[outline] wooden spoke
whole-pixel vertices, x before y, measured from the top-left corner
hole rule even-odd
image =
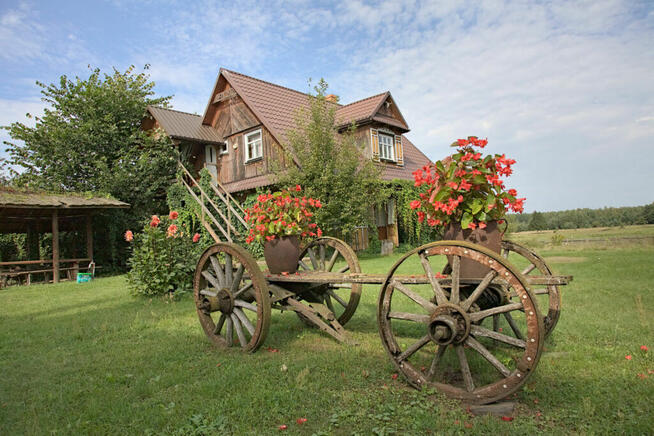
[[[504,313],[503,315],[509,324],[515,335],[517,339],[524,339],[524,337],[517,324],[513,318],[510,313]]]
[[[425,345],[431,341],[430,337],[429,335],[425,335],[416,342],[409,347],[402,353],[396,358],[400,361],[403,361],[407,359],[420,349]]]
[[[460,256],[452,256],[452,270],[451,274],[452,284],[450,299],[450,302],[454,304],[459,304],[459,295],[460,263]]]
[[[439,281],[436,279],[428,259],[424,252],[421,252],[419,255],[423,268],[430,282],[438,304],[444,304],[448,302],[448,300],[441,286]]]
[[[475,289],[470,295],[461,305],[462,309],[467,311],[483,292],[494,279],[497,275],[497,272],[493,270],[490,270],[483,279]]]
[[[218,279],[217,279],[207,270],[201,272],[202,275],[213,287],[217,289],[221,289],[222,287]]]
[[[234,275],[234,277],[231,286],[231,292],[233,293],[237,292],[239,286],[243,275],[244,269],[243,265],[239,265]]]
[[[326,294],[324,297],[325,302],[328,308],[331,312],[335,314],[336,312],[335,308],[334,308],[332,300],[329,294]]]
[[[535,295],[542,295],[549,294],[549,292],[547,289],[543,288],[539,288],[532,291]]]
[[[521,348],[526,348],[526,344],[524,340],[514,338],[510,336],[494,331],[485,328],[477,325],[472,324],[470,333],[477,337],[486,337],[511,345]]]
[[[204,289],[199,292],[201,293],[199,294],[207,296],[216,297],[217,295],[217,293],[208,290],[208,288],[207,288]]]
[[[226,335],[227,346],[230,347],[233,345],[233,321],[230,316],[226,316],[226,330],[225,337]]]
[[[226,316],[226,315],[221,313],[221,314],[217,323],[215,326],[213,333],[215,335],[219,335],[225,322]]]
[[[229,315],[232,321],[238,337],[241,347],[243,347],[247,346],[247,342],[248,342],[243,331],[242,326],[237,316],[233,313]]]
[[[462,345],[454,345],[459,361],[460,365],[461,372],[463,377],[466,389],[468,392],[472,392],[475,389],[474,384],[464,349]]]
[[[235,306],[241,307],[249,310],[256,313],[257,311],[257,307],[252,304],[246,302],[242,300],[235,300],[234,303]]]
[[[233,282],[233,266],[232,257],[229,253],[225,253],[225,286],[231,286]]]
[[[343,267],[336,272],[338,273],[343,273],[349,271],[350,268],[349,265],[347,265]]]
[[[332,290],[330,289],[327,291],[328,295],[329,295],[339,302],[343,307],[347,307],[347,303],[339,296]]]
[[[216,275],[217,275],[219,286],[216,287],[219,289],[226,285],[225,284],[225,279],[224,272],[221,266],[219,260],[215,257],[217,256],[210,256],[209,259]]]
[[[421,296],[417,294],[401,283],[396,280],[392,280],[390,284],[394,289],[396,289],[421,306],[430,313],[436,310],[437,306],[432,303]]]
[[[303,260],[299,260],[299,266],[303,268],[303,269],[308,271],[312,269],[310,268],[309,268]]]
[[[479,312],[471,313],[470,316],[471,321],[475,322],[480,321],[489,316],[513,311],[523,309],[523,303],[511,303],[508,304],[481,311]]]
[[[334,252],[331,257],[325,269],[327,271],[331,271],[339,255],[339,254],[338,250],[334,250]]]
[[[249,283],[245,285],[236,292],[233,295],[234,300],[235,299],[239,297],[244,293],[250,289],[251,289],[253,285],[251,281],[250,283]]]
[[[428,380],[432,380],[434,375],[435,375],[439,362],[447,348],[447,345],[439,345],[437,350],[431,363],[427,375]]]
[[[485,359],[495,367],[504,377],[508,377],[512,372],[505,366],[487,349],[480,343],[473,338],[472,337],[468,337],[465,342],[468,346],[476,351]]]
[[[523,275],[527,275],[536,268],[536,265],[532,264],[527,267],[521,272]]]
[[[388,318],[392,319],[396,319],[412,321],[424,324],[428,324],[430,321],[430,315],[422,315],[404,312],[388,312]]]
[[[250,334],[250,336],[254,336],[255,328],[242,310],[238,308],[234,308],[234,313],[237,317],[243,326],[247,329]]]
[[[311,263],[313,267],[313,270],[318,270],[320,269],[313,247],[309,247],[307,251],[307,252],[309,255]]]
[[[325,251],[325,247],[324,245],[320,245],[319,248],[319,256],[320,262],[319,260],[320,269],[324,271],[325,269],[325,256],[326,258]]]

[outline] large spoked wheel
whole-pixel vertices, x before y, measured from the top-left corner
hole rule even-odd
[[[542,257],[522,245],[509,241],[502,241],[502,256],[507,259],[521,269],[521,273],[528,278],[530,274],[551,276],[552,272]],[[536,288],[531,290],[535,295],[539,305],[543,312],[548,308],[547,313],[544,318],[545,337],[549,336],[559,320],[562,300],[560,289],[555,285],[549,285]]]
[[[519,271],[498,254],[474,244],[457,241],[441,241],[422,246],[406,254],[391,268],[382,287],[378,302],[378,325],[383,344],[394,364],[414,387],[431,386],[451,397],[472,403],[483,404],[499,400],[517,391],[534,370],[541,354],[544,335],[543,321],[533,295]],[[460,274],[462,264],[480,263],[487,268],[484,277],[464,277]],[[494,331],[492,325],[493,315],[507,315],[512,327],[505,332]],[[433,271],[442,271],[448,262],[451,266],[451,273],[447,276]]]
[[[313,241],[304,248],[300,254],[299,271],[316,271],[346,273],[360,273],[361,269],[356,255],[350,246],[340,239],[329,237],[323,237]],[[300,299],[324,304],[332,311],[340,324],[345,325],[351,318],[355,312],[360,300],[362,285],[357,283],[342,283],[335,282],[327,284],[313,286],[299,293]],[[298,314],[303,321],[308,322],[303,317]]]
[[[264,341],[268,333],[271,315],[271,307],[267,283],[255,260],[245,249],[230,243],[218,243],[208,248],[201,257],[197,265],[194,277],[194,295],[198,316],[203,329],[211,341],[220,348],[239,346],[243,351],[254,352]]]

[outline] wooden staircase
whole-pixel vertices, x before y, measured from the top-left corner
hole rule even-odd
[[[209,184],[215,195],[214,197],[208,195],[198,182],[180,161],[179,166],[183,173],[183,177],[181,177],[181,182],[193,199],[197,202],[201,209],[199,216],[202,224],[216,242],[226,241],[232,242],[235,237],[245,237],[244,233],[249,232],[249,227],[244,218],[245,212],[241,205],[239,204],[216,178],[212,177],[214,183]],[[233,221],[242,224],[243,228],[239,231],[235,225],[234,227]],[[224,212],[213,199],[219,199],[218,203],[226,206]],[[193,188],[197,188],[200,193],[199,195],[195,192]]]

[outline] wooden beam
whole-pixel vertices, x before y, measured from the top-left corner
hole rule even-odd
[[[86,217],[86,256],[93,261],[93,238],[92,219],[92,215],[88,214]]]
[[[230,99],[236,96],[237,94],[235,90],[234,89],[230,89],[217,94],[215,95],[213,102],[214,104],[218,103],[222,101]]]
[[[59,244],[58,211],[54,210],[52,214],[52,243],[53,265],[53,283],[59,283]]]

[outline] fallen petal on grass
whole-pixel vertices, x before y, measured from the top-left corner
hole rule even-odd
[[[513,421],[514,419],[513,417],[507,416],[503,416],[500,418],[504,421]]]
[[[296,421],[298,425],[301,425],[307,422],[307,419],[305,418],[298,418]]]
[[[278,430],[285,430],[289,427],[285,424],[280,425],[278,426]]]
[[[627,360],[632,360],[632,356],[630,355],[626,355],[625,358]]]

